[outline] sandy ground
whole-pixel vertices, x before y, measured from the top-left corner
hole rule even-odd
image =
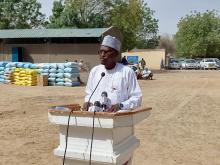
[[[141,140],[141,146],[136,151],[134,155],[133,165],[220,165],[220,71],[174,71],[155,75],[156,80],[150,81],[139,81],[140,85],[143,91],[143,104],[147,106],[154,107],[151,116],[136,127],[136,134]],[[61,160],[53,156],[53,149],[57,147],[58,143],[58,127],[49,123],[47,113],[48,106],[54,105],[74,103],[83,103],[84,91],[84,87],[73,88],[55,87],[28,87],[0,85],[0,165],[61,165]]]

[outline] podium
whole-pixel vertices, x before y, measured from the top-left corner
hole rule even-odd
[[[130,111],[112,113],[104,112],[96,112],[94,118],[94,134],[92,151],[91,158],[92,165],[131,165],[132,158],[134,151],[140,144],[140,140],[135,137],[134,132],[134,126],[138,123],[145,119],[150,115],[150,110],[153,108],[141,107],[140,108]],[[93,117],[94,113],[85,111],[72,111],[69,122],[69,127],[68,144],[66,152],[66,156],[65,165],[88,165],[90,157],[90,150],[92,134],[93,126]],[[54,150],[54,154],[59,157],[63,158],[65,150],[66,142],[66,132],[70,111],[63,111],[59,110],[49,109],[48,112],[49,121],[54,124],[59,125],[60,129],[60,134],[59,132],[60,139],[59,146]],[[71,109],[71,105],[67,105],[68,108]]]

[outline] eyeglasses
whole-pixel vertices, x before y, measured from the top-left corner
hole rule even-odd
[[[114,53],[114,51],[112,50],[100,50],[99,49],[98,54],[102,55],[102,54],[106,55],[110,55]]]

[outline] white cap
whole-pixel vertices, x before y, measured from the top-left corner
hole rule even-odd
[[[116,38],[109,35],[108,35],[106,36],[105,36],[103,40],[101,45],[104,46],[106,46],[114,49],[119,52],[120,52],[121,48],[121,42]]]

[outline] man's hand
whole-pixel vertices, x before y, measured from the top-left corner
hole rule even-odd
[[[89,107],[93,105],[91,102],[85,102],[83,105],[83,109],[81,110],[85,111],[88,111]]]
[[[120,105],[118,104],[114,104],[116,105],[112,105],[111,108],[109,108],[108,112],[116,112],[120,110]]]

